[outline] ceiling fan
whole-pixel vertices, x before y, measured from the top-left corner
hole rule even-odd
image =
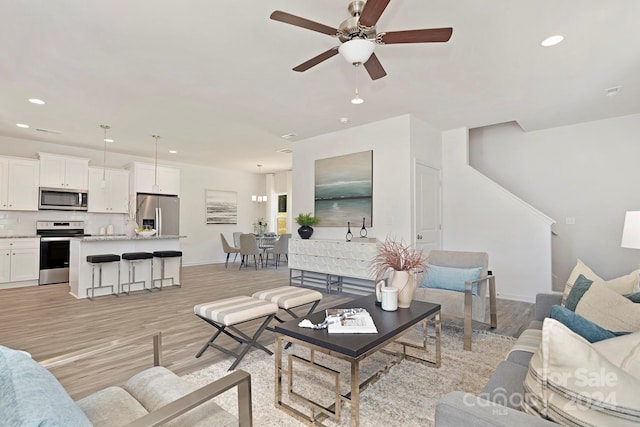
[[[274,11],[269,18],[274,20],[329,35],[338,38],[342,44],[324,52],[293,68],[294,71],[302,72],[340,53],[350,62],[357,67],[362,63],[373,81],[383,77],[387,74],[374,52],[375,44],[423,43],[446,42],[451,38],[453,28],[440,28],[384,32],[376,32],[376,23],[391,0],[356,0],[349,3],[348,10],[352,17],[342,22],[337,29],[300,17],[281,11]]]

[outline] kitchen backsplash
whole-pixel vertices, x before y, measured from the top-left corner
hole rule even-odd
[[[125,234],[125,227],[128,216],[125,214],[105,214],[65,211],[43,211],[31,212],[9,211],[0,211],[0,236],[19,236],[36,235],[36,221],[85,221],[85,231],[87,234],[98,235],[101,227],[107,228],[111,224],[114,229],[114,234]]]

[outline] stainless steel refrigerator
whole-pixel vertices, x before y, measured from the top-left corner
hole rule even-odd
[[[172,195],[163,195],[143,193],[137,193],[136,218],[138,226],[142,228],[146,226],[156,230],[158,235],[179,235],[179,197]]]

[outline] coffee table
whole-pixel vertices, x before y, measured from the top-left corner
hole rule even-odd
[[[393,364],[398,363],[404,358],[415,360],[434,367],[440,367],[441,353],[440,345],[441,339],[440,305],[426,302],[413,301],[410,308],[390,312],[384,311],[375,304],[375,295],[369,295],[332,308],[365,308],[371,315],[378,331],[378,334],[329,334],[326,329],[318,330],[298,327],[299,319],[278,324],[274,328],[277,335],[275,345],[275,406],[309,425],[324,425],[320,422],[327,418],[340,419],[341,402],[350,402],[351,426],[359,426],[359,393],[381,376],[379,372],[361,382],[360,377],[359,364],[363,359],[380,350],[398,356]],[[333,375],[335,380],[335,402],[328,407],[300,395],[293,390],[294,362],[303,364],[306,368],[317,369],[328,375]],[[350,365],[350,392],[342,396],[339,389],[339,372],[314,362],[315,351],[337,358],[348,361]],[[286,369],[282,364],[282,353],[283,341],[306,347],[310,350],[310,358],[306,359],[289,353]],[[304,403],[310,408],[310,415],[304,413],[283,401],[283,374],[288,377],[288,396]],[[423,323],[424,336],[420,345],[397,339],[419,323]],[[435,358],[421,357],[408,354],[408,348],[418,349],[426,355],[428,338],[435,338]],[[314,324],[321,323],[325,317],[325,312],[321,311],[306,317]],[[430,319],[435,321],[435,335],[427,337],[427,323]],[[393,343],[399,343],[403,352],[392,351],[384,348]],[[389,365],[382,370],[388,370]]]

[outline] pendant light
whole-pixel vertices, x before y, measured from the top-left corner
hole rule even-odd
[[[111,126],[103,124],[99,126],[103,129],[103,175],[102,180],[100,184],[101,188],[105,188],[107,183],[106,180],[106,165],[107,139],[107,130],[111,128],[109,127]]]
[[[265,203],[267,200],[267,196],[265,195],[252,195],[251,200],[254,202],[261,203]],[[262,164],[257,164],[259,175],[261,172],[261,170]]]
[[[159,187],[157,182],[158,174],[158,139],[161,137],[157,135],[152,135],[152,136],[155,140],[155,175],[154,184],[152,187],[152,192],[157,193],[160,191],[160,187]]]

